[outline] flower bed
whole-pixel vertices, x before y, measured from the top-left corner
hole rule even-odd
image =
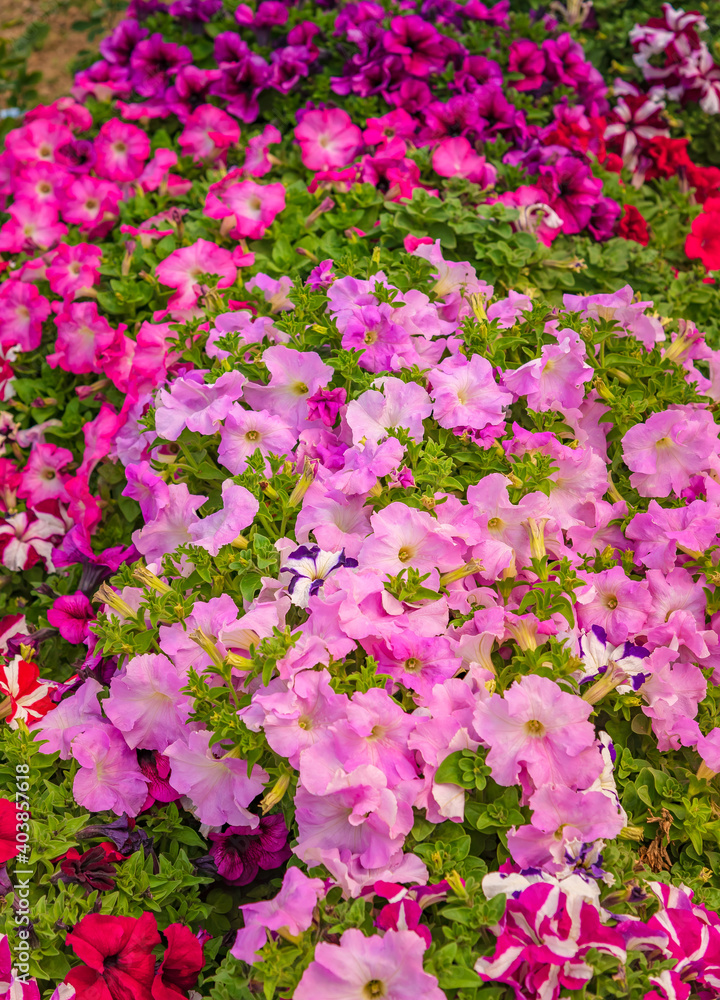
[[[671,1000],[720,994],[720,906],[717,547],[720,528],[720,356],[714,279],[720,179],[711,148],[720,84],[702,15],[651,6],[621,17],[627,65],[609,91],[610,52],[600,37],[618,15],[584,3],[540,14],[521,5],[440,2],[223,6],[219,0],[134,1],[93,64],[76,73],[74,96],[30,111],[6,133],[1,159],[0,306],[2,477],[0,666],[2,978],[13,997],[161,1000],[184,997],[471,998],[554,1000],[562,993]]]

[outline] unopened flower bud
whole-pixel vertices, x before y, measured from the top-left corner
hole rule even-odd
[[[298,505],[314,480],[315,476],[313,465],[309,458],[305,456],[302,472],[289,498],[289,505],[293,507]]]
[[[133,575],[139,582],[161,594],[166,594],[171,592],[171,587],[149,570],[143,563],[138,563],[133,570]]]
[[[702,761],[696,773],[697,778],[701,780],[711,781],[717,773],[707,766],[704,761]]]
[[[441,575],[439,581],[441,586],[446,586],[451,583],[477,573],[482,569],[482,561],[474,559],[453,570]]]
[[[544,558],[547,554],[546,550],[544,533],[546,525],[550,519],[546,517],[536,519],[532,517],[528,517],[525,523],[526,529],[528,533],[530,542],[531,556],[536,559]]]
[[[102,603],[110,607],[125,618],[133,619],[137,617],[136,613],[127,602],[114,591],[104,582],[98,589],[93,597],[93,601]]]
[[[278,805],[284,796],[290,784],[290,775],[286,773],[282,774],[271,790],[260,800],[260,807],[263,815],[267,814],[271,809]]]
[[[188,637],[199,646],[203,649],[217,667],[221,670],[224,665],[223,658],[214,642],[202,629],[198,628],[188,632]]]

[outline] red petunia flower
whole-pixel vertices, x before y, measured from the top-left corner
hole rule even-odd
[[[123,855],[116,851],[110,842],[104,842],[81,853],[72,848],[55,860],[60,862],[61,871],[51,880],[85,885],[89,891],[95,889],[103,892],[115,888],[115,864],[126,859]]]
[[[163,959],[152,985],[152,1000],[175,1000],[179,997],[186,997],[189,990],[194,987],[204,964],[203,948],[200,942],[185,925],[177,923],[168,926],[164,932],[168,943]]]
[[[616,235],[624,239],[635,241],[646,247],[649,241],[649,233],[646,221],[642,215],[636,207],[629,205],[624,205],[624,214],[617,224],[616,229]]]
[[[147,911],[139,918],[92,914],[86,915],[67,936],[66,943],[85,964],[72,969],[64,981],[75,987],[77,1000],[153,1000],[151,990],[155,974],[155,959],[152,949],[161,942],[154,915]]]
[[[693,220],[691,231],[686,238],[685,249],[687,256],[691,258],[699,258],[708,271],[720,270],[720,211],[706,211]]]

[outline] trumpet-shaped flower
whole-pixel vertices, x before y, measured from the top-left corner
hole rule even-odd
[[[528,675],[513,683],[503,697],[493,693],[491,698],[477,704],[472,722],[478,735],[491,748],[486,760],[498,784],[514,785],[526,774],[535,787],[551,783],[575,787],[587,787],[601,770],[600,754],[588,753],[595,741],[595,730],[589,719],[593,707],[578,696],[566,693],[550,679],[534,675]]]

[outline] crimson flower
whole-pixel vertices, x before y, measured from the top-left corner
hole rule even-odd
[[[646,247],[649,241],[649,233],[646,221],[637,208],[631,205],[624,205],[624,214],[617,224],[616,229],[616,234],[623,239],[635,241]]]
[[[155,973],[155,959],[152,949],[162,941],[157,929],[155,916],[148,911],[139,918],[94,914],[86,915],[67,936],[66,943],[85,964],[72,969],[64,981],[76,989],[76,1000],[153,1000],[151,990]]]
[[[169,925],[163,933],[167,939],[167,948],[153,982],[151,991],[153,1000],[177,1000],[178,996],[186,997],[189,990],[195,986],[198,976],[204,965],[203,948],[201,943],[186,926],[177,923]]]
[[[714,271],[720,269],[720,212],[704,212],[693,220],[691,231],[686,238],[685,249],[687,256],[691,258],[700,258],[707,271]]]
[[[59,860],[61,871],[57,876],[53,876],[53,881],[60,880],[67,883],[81,884],[88,887],[88,891],[94,889],[102,891],[110,890],[115,887],[115,864],[124,860],[124,856],[115,850],[112,844],[104,842],[81,853],[74,848],[69,849]]]

